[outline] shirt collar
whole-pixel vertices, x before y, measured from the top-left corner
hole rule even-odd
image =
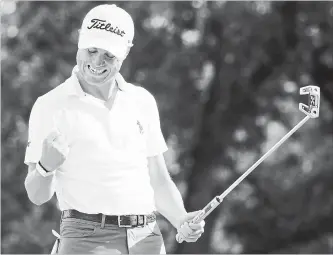
[[[85,96],[85,92],[82,89],[80,85],[77,76],[78,68],[79,67],[75,66],[72,71],[71,77],[68,80],[69,84],[68,89],[69,89],[68,94],[71,95],[82,97]],[[130,88],[129,84],[126,82],[122,75],[118,72],[115,77],[118,87],[121,90],[119,91],[129,92]]]

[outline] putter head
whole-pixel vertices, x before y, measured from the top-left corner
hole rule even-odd
[[[299,110],[301,111],[311,118],[316,118],[319,116],[320,96],[320,88],[317,86],[309,85],[311,86],[307,86],[300,88],[300,95],[303,95],[308,94],[308,105],[302,104],[304,103],[299,103]]]

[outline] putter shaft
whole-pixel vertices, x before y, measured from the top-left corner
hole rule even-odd
[[[256,162],[243,174],[219,196],[217,196],[213,199],[192,219],[191,223],[198,223],[205,219],[223,200],[234,188],[238,186],[240,182],[246,178],[255,168],[273,152],[307,121],[311,118],[316,118],[319,116],[320,94],[320,87],[312,85],[300,88],[300,94],[302,95],[309,94],[309,106],[301,103],[299,105],[299,109],[307,115],[291,130],[282,138],[268,151]],[[177,232],[176,239],[179,243],[183,242],[182,238]]]
[[[311,118],[308,115],[305,117],[292,129],[283,137],[268,151],[243,174],[219,196],[217,196],[213,199],[193,218],[191,222],[194,223],[198,223],[205,219],[214,209],[218,207],[218,206],[229,193],[236,187],[263,161],[272,153],[283,143],[295,132]],[[177,234],[177,239],[180,243],[183,241],[181,237]]]
[[[219,199],[222,200],[237,186],[238,186],[240,182],[246,178],[253,170],[273,152],[284,142],[295,132],[307,121],[311,118],[307,116],[306,116],[291,130],[283,137],[268,151],[256,162],[243,174],[227,189],[219,196]]]

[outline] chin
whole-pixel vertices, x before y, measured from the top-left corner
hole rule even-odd
[[[104,85],[106,83],[105,79],[98,80],[92,79],[87,79],[87,82],[92,85],[94,86],[98,86],[96,87]]]
[[[87,82],[92,85],[95,86],[101,86],[108,82],[109,78],[108,80],[109,75],[108,75],[104,77],[97,78],[90,75],[91,74],[86,74],[85,77],[86,82]]]

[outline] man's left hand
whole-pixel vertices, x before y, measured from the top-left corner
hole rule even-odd
[[[197,211],[193,212],[187,213],[187,215],[181,220],[177,230],[179,237],[177,238],[181,237],[183,241],[190,242],[196,242],[201,236],[204,231],[205,222],[204,220],[199,223],[191,223],[191,221],[199,212],[200,211]],[[178,242],[181,240],[177,240]]]

